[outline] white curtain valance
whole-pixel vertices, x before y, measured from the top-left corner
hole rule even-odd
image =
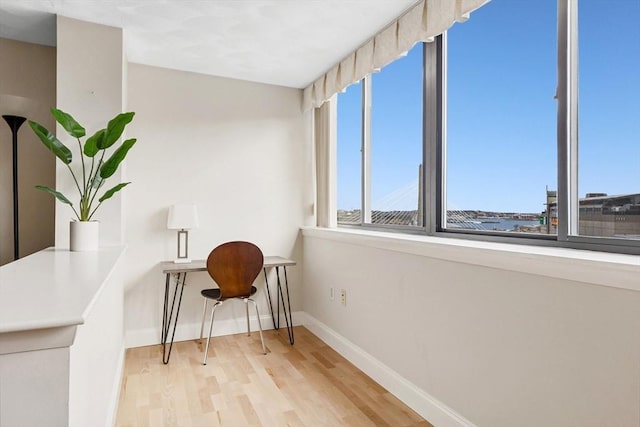
[[[321,76],[304,90],[303,103],[304,111],[320,106],[335,94],[343,90],[349,85],[360,80],[366,75],[388,64],[411,49],[415,43],[422,41],[429,42],[449,28],[455,22],[463,22],[468,19],[470,13],[490,0],[423,0],[389,25],[379,33]]]

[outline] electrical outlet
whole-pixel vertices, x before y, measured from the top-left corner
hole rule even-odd
[[[344,306],[346,306],[346,300],[347,296],[346,293],[346,289],[342,289],[341,292],[341,304]]]
[[[335,295],[334,289],[332,286],[330,289],[330,300],[333,301],[335,296],[334,293]]]

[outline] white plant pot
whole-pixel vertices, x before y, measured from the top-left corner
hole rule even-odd
[[[70,251],[94,251],[98,249],[99,235],[99,222],[95,221],[72,221],[70,224]]]

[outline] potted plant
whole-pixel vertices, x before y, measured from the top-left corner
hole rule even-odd
[[[38,185],[37,189],[50,193],[60,201],[70,206],[77,219],[72,221],[70,227],[70,247],[71,251],[94,250],[98,248],[98,222],[92,220],[93,215],[104,202],[131,182],[120,183],[103,192],[101,190],[105,183],[117,170],[131,148],[136,142],[135,138],[125,140],[107,157],[107,150],[113,147],[121,136],[127,124],[131,122],[135,113],[129,112],[119,114],[107,123],[106,128],[98,130],[83,143],[80,138],[86,135],[85,129],[69,114],[61,110],[52,108],[51,113],[55,119],[65,130],[69,135],[77,140],[80,153],[80,162],[75,171],[72,167],[72,154],[71,150],[42,125],[34,121],[28,120],[29,125],[45,146],[49,150],[66,165],[70,172],[79,194],[79,204],[75,205],[65,195],[51,188]]]

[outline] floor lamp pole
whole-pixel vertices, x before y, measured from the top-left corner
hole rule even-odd
[[[21,116],[7,115],[2,116],[9,126],[12,133],[12,147],[13,169],[13,218],[14,240],[14,260],[19,259],[19,244],[18,199],[18,165],[17,156],[18,152],[17,148],[17,137],[19,128],[24,122],[27,119]]]

